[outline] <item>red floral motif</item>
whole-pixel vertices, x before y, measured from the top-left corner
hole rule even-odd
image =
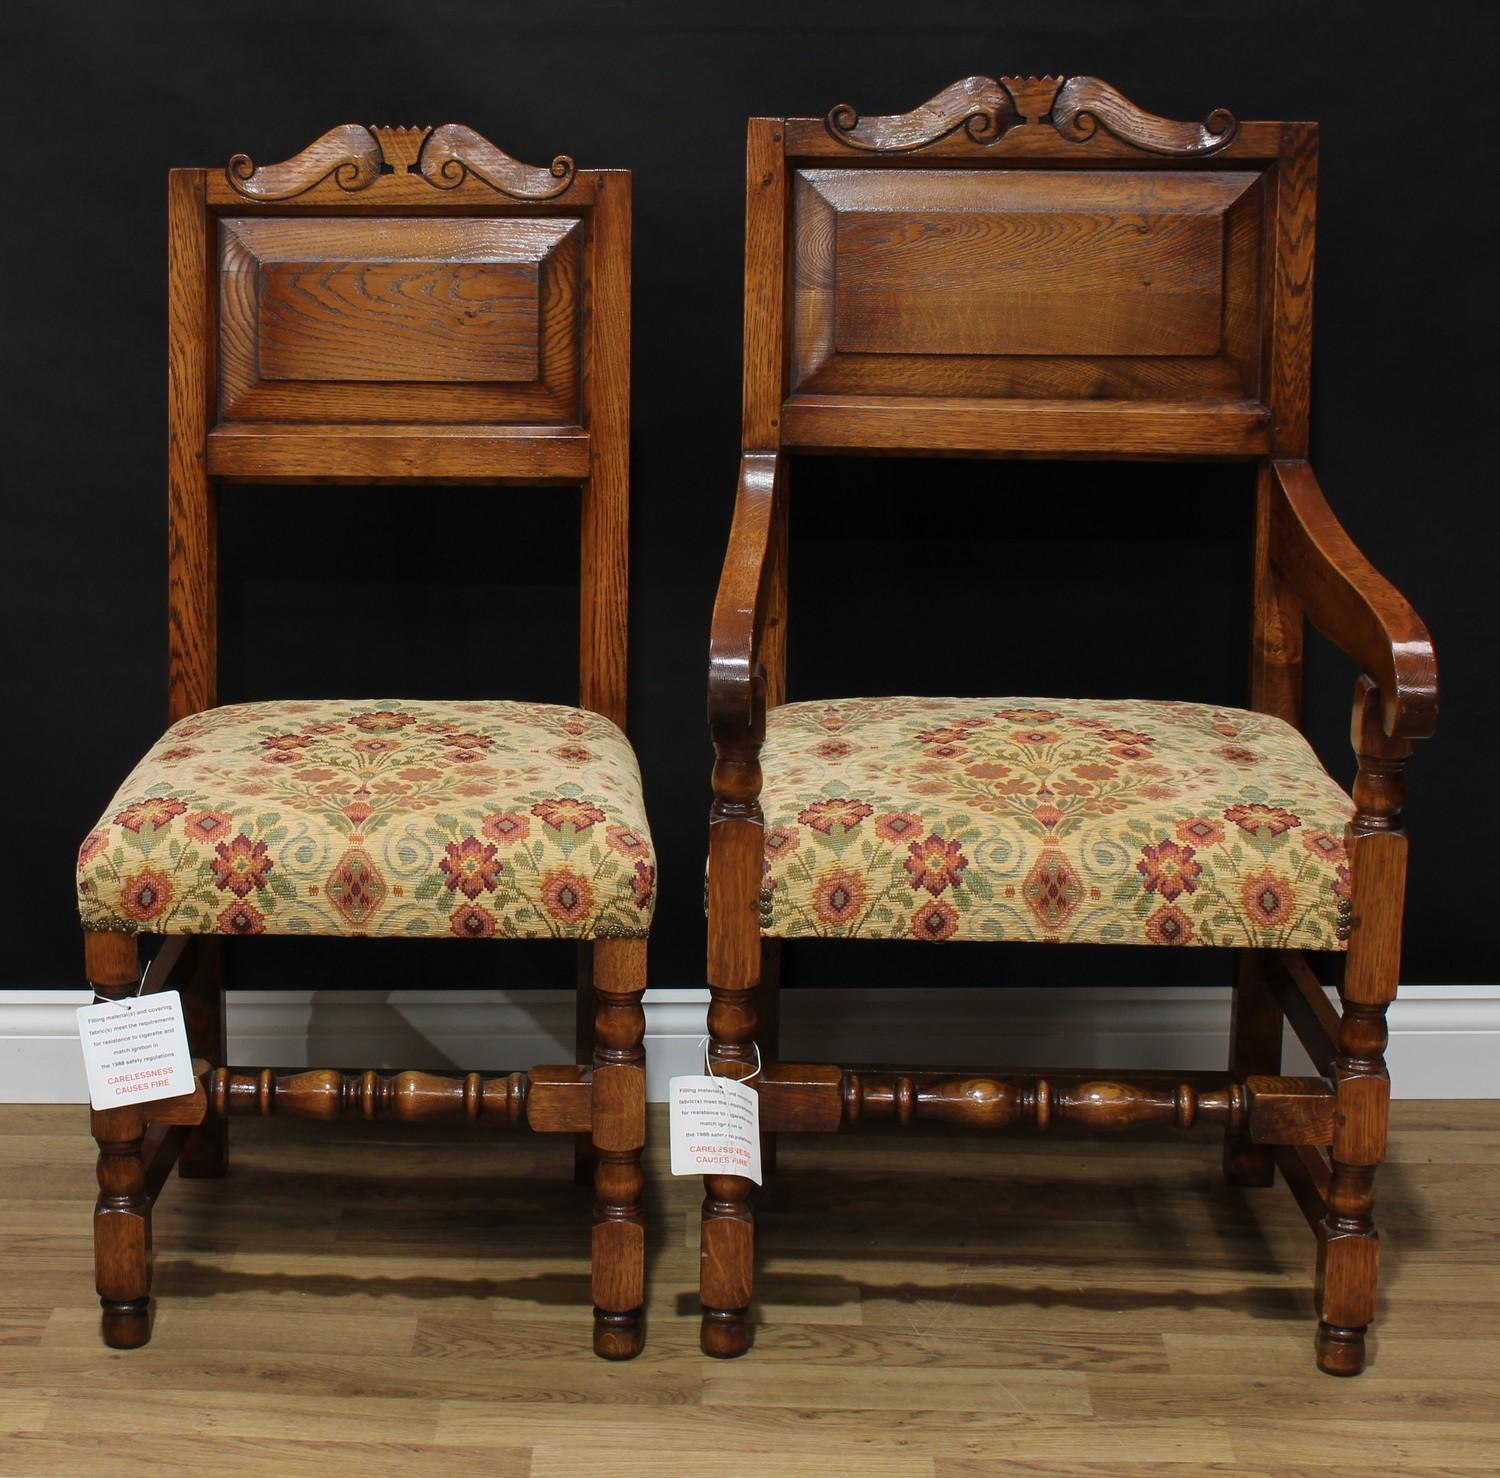
[[[438,867],[446,876],[445,886],[451,890],[456,890],[472,901],[485,891],[494,891],[500,870],[496,846],[471,836],[459,842],[446,844],[444,857],[439,860]]]
[[[276,735],[262,739],[260,747],[273,752],[286,752],[313,747],[316,741],[312,736],[300,732]]]
[[[542,881],[542,898],[547,911],[555,918],[566,923],[578,923],[587,916],[593,904],[593,895],[588,881],[580,875],[567,869],[556,869],[545,874]]]
[[[591,802],[575,798],[559,797],[538,802],[531,807],[531,814],[541,819],[546,826],[558,831],[570,826],[580,834],[606,819],[606,813],[599,807]]]
[[[216,888],[231,892],[242,900],[255,890],[265,890],[268,886],[266,876],[274,864],[263,841],[252,842],[246,833],[240,832],[227,842],[219,842],[215,848],[216,856],[211,860]]]
[[[1022,884],[1022,895],[1045,930],[1055,933],[1061,929],[1076,911],[1083,898],[1083,884],[1062,854],[1051,846],[1045,848]]]
[[[1247,833],[1266,839],[1275,837],[1301,825],[1300,817],[1290,811],[1261,803],[1239,803],[1226,810],[1224,814],[1226,820],[1238,826]]]
[[[1110,754],[1122,760],[1131,761],[1137,761],[1151,758],[1152,753],[1150,749],[1137,744],[1119,744],[1109,750]]]
[[[1179,840],[1200,848],[1217,845],[1224,840],[1225,832],[1223,825],[1218,821],[1210,818],[1198,817],[1185,819],[1176,824],[1175,831]]]
[[[922,745],[946,746],[960,744],[970,740],[972,736],[968,726],[955,724],[936,727],[919,731],[915,736],[917,742]]]
[[[996,762],[980,762],[965,766],[965,773],[974,778],[984,780],[995,780],[1003,778],[1011,773],[1011,767],[1005,764]]]
[[[643,861],[637,861],[630,879],[630,887],[633,901],[638,909],[644,910],[650,905],[655,884],[656,868]]]
[[[1191,943],[1195,934],[1195,928],[1190,918],[1173,904],[1163,904],[1146,921],[1145,928],[1148,939],[1155,945],[1183,945]]]
[[[410,783],[417,784],[439,779],[443,772],[435,768],[427,766],[418,766],[405,768],[397,773],[400,778]]]
[[[247,902],[237,902],[227,905],[216,917],[216,929],[219,934],[240,935],[260,934],[265,932],[265,918],[260,910]]]
[[[1034,822],[1046,830],[1054,830],[1066,817],[1066,813],[1049,800],[1045,800],[1032,809],[1031,816]]]
[[[1242,890],[1242,901],[1252,921],[1263,927],[1272,927],[1284,923],[1292,916],[1296,895],[1290,880],[1278,876],[1269,869],[1264,869],[1245,880]]]
[[[1029,708],[1019,707],[997,710],[994,716],[1009,722],[1024,724],[1044,725],[1056,722],[1063,716],[1056,710],[1045,708]]]
[[[797,849],[800,844],[800,836],[794,829],[786,827],[777,827],[766,830],[764,841],[764,851],[767,858],[774,858],[789,854]]]
[[[394,739],[379,737],[356,740],[351,747],[356,752],[371,754],[382,754],[394,752],[403,747],[400,741]]]
[[[824,923],[837,926],[852,922],[863,909],[866,898],[865,882],[858,874],[846,868],[834,868],[819,879],[813,898],[815,912]]]
[[[645,856],[649,851],[649,845],[640,835],[630,828],[622,825],[611,825],[605,828],[606,843],[610,849],[627,858],[635,858]]]
[[[1227,746],[1215,751],[1224,759],[1234,764],[1242,766],[1252,766],[1260,762],[1260,756],[1254,751],[1242,746]]]
[[[1346,903],[1350,902],[1352,898],[1351,876],[1349,866],[1345,863],[1337,866],[1335,870],[1335,878],[1331,886],[1335,896]]]
[[[1343,862],[1346,858],[1346,850],[1342,839],[1326,831],[1315,830],[1303,833],[1300,839],[1302,846],[1309,852],[1329,862]]]
[[[493,842],[505,845],[518,843],[526,838],[530,831],[530,817],[522,814],[512,813],[497,813],[484,818],[481,824],[481,833]]]
[[[184,759],[195,755],[201,752],[198,748],[190,745],[181,745],[157,753],[157,759],[163,762],[169,762]]]
[[[373,711],[354,716],[348,721],[354,726],[369,733],[382,734],[391,732],[415,723],[415,719],[409,714],[387,711]],[[320,725],[309,726],[309,732],[331,732],[331,726]]]
[[[1056,731],[1039,728],[1016,730],[1011,736],[1015,742],[1024,746],[1039,747],[1054,744],[1059,740],[1060,736]]]
[[[353,847],[342,856],[325,883],[325,894],[346,921],[356,927],[362,927],[375,913],[386,898],[388,890],[384,879],[372,860],[361,850]]]
[[[120,896],[120,908],[130,918],[138,922],[147,922],[157,917],[167,909],[173,898],[172,880],[163,871],[153,868],[146,868],[125,879]]]
[[[375,807],[363,799],[355,799],[342,808],[342,814],[356,827],[360,826],[375,813]]]
[[[961,874],[969,865],[957,840],[946,841],[935,833],[920,842],[914,841],[910,843],[904,867],[910,878],[910,885],[914,891],[924,887],[936,899],[949,886],[958,887],[962,881]]]
[[[874,828],[877,836],[884,840],[896,843],[910,840],[926,827],[922,817],[914,813],[904,812],[883,814],[875,819]]]
[[[843,831],[848,831],[873,814],[873,808],[861,800],[849,798],[833,798],[817,802],[801,810],[797,817],[798,822],[829,836],[836,826]]]
[[[94,831],[89,834],[81,845],[78,854],[77,865],[81,868],[90,863],[105,850],[109,840],[108,832]]]
[[[949,760],[963,757],[967,752],[966,746],[957,744],[944,744],[927,747],[923,752],[929,758]]]
[[[840,740],[826,740],[814,747],[813,753],[820,758],[831,760],[844,758],[854,752],[854,747],[846,741]]]
[[[186,812],[187,806],[182,800],[172,797],[145,800],[134,803],[126,807],[112,818],[115,824],[137,834],[146,826],[155,830],[164,827],[174,818]]]
[[[1086,763],[1075,766],[1073,773],[1084,780],[1097,782],[1113,778],[1117,773],[1116,767],[1101,763]]]
[[[467,903],[456,908],[449,916],[449,928],[454,935],[467,938],[490,938],[496,936],[497,922],[493,914],[483,907],[473,903]]]
[[[960,921],[958,911],[947,901],[934,899],[923,903],[910,918],[910,933],[919,940],[937,941],[948,939],[956,930]]]
[[[442,734],[440,742],[450,747],[468,751],[485,749],[493,746],[493,739],[487,735],[470,732],[453,732]]]
[[[183,823],[184,834],[196,841],[206,844],[214,843],[228,835],[233,825],[233,816],[225,811],[204,810],[188,815]]]
[[[1157,843],[1142,847],[1142,857],[1136,866],[1143,879],[1145,891],[1155,893],[1169,903],[1185,892],[1196,891],[1196,880],[1203,870],[1195,858],[1194,848],[1168,839],[1163,839]]]
[[[575,744],[567,744],[555,747],[547,752],[566,763],[579,764],[584,763],[594,758],[592,751],[581,745]]]
[[[1153,736],[1139,731],[1122,728],[1100,728],[1098,737],[1106,743],[1132,747],[1152,745],[1155,741]]]

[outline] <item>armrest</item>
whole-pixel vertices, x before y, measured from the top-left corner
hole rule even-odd
[[[1383,731],[1391,738],[1417,738],[1432,734],[1437,717],[1438,683],[1435,655],[1428,631],[1409,603],[1366,559],[1334,516],[1308,462],[1273,461],[1273,504],[1271,514],[1271,558],[1315,626],[1358,663],[1378,688]]]
[[[710,644],[709,719],[715,742],[740,743],[758,741],[763,729],[765,694],[757,663],[765,625],[773,549],[775,503],[780,473],[779,452],[743,452],[734,515],[714,609]]]

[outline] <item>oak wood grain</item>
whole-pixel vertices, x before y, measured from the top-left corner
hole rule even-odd
[[[168,179],[168,713],[173,722],[217,703],[218,662],[217,495],[205,467],[203,439],[210,423],[212,381],[209,223],[204,202],[204,170],[172,170]]]
[[[1429,633],[1411,605],[1364,557],[1332,513],[1309,463],[1277,460],[1271,464],[1279,496],[1272,504],[1271,557],[1315,626],[1357,661],[1377,686],[1383,729],[1391,737],[1417,738],[1431,734],[1436,725],[1438,692],[1436,658]]]
[[[530,487],[557,483],[576,484],[590,475],[592,435],[581,426],[368,424],[331,425],[267,422],[234,422],[217,425],[207,436],[206,465],[210,475],[222,481],[257,484],[358,483],[481,483]]]

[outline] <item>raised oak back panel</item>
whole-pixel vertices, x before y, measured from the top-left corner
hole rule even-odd
[[[1032,455],[1257,457],[1305,438],[1313,124],[1239,123],[1221,109],[1201,125],[1153,117],[1097,79],[969,77],[909,114],[864,118],[845,104],[824,118],[751,121],[747,265],[746,447]]]

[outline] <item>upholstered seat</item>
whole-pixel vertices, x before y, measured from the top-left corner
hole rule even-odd
[[[591,938],[646,935],[654,906],[656,870],[635,757],[622,731],[610,721],[585,709],[519,702],[376,701],[261,701],[205,711],[171,726],[130,774],[79,851],[78,889],[84,927],[170,934],[277,934]]]
[[[1350,878],[1342,837],[1354,807],[1295,729],[1268,715],[1183,702],[894,698],[792,703],[769,711],[762,760],[766,863],[761,926],[766,935],[1215,945],[1333,950],[1345,947]]]

